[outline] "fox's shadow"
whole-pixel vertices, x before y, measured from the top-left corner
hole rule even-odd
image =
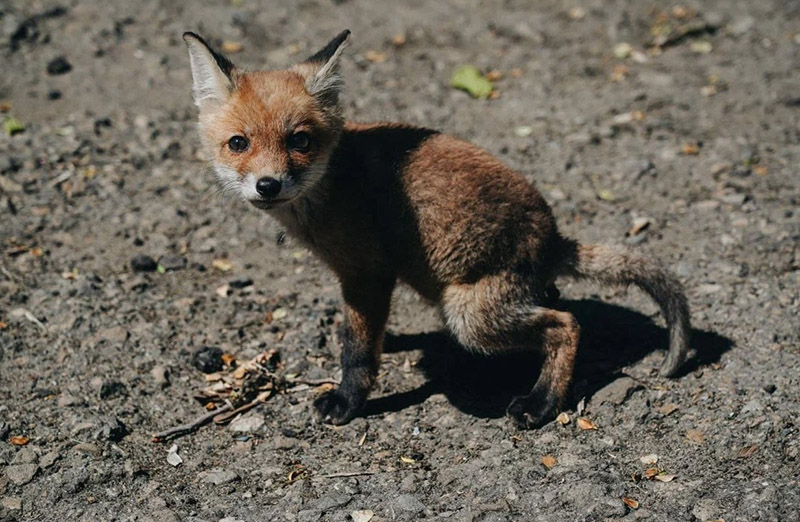
[[[427,378],[426,384],[414,390],[369,400],[366,406],[365,416],[399,410],[422,402],[433,394],[443,393],[453,405],[465,413],[486,418],[502,417],[513,396],[527,394],[535,382],[541,367],[541,357],[534,353],[486,357],[466,352],[443,331],[409,335],[387,334],[385,349],[387,353],[421,349],[422,357],[418,365]],[[593,393],[618,377],[622,368],[640,360],[653,351],[666,349],[668,339],[667,330],[655,324],[649,317],[626,308],[594,300],[563,300],[558,307],[574,314],[582,328],[581,338],[568,407],[573,407],[580,397],[590,397]],[[697,353],[682,369],[681,375],[685,375],[700,367],[717,361],[733,344],[731,340],[712,332],[693,330],[691,346]]]

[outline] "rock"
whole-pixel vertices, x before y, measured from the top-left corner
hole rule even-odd
[[[8,423],[4,422],[0,422],[0,439],[3,440],[7,439],[11,429]]]
[[[747,402],[742,408],[741,412],[742,414],[751,413],[757,413],[762,412],[764,408],[760,401],[754,399]]]
[[[91,443],[80,443],[73,446],[73,449],[79,452],[96,456],[102,455],[102,449],[98,445]]]
[[[114,380],[103,380],[100,385],[98,393],[100,399],[104,400],[120,396],[127,395],[127,390],[125,386],[122,382]]]
[[[47,65],[47,70],[48,74],[53,75],[58,75],[65,74],[72,70],[72,66],[68,60],[64,56],[60,56],[50,61]]]
[[[400,510],[405,511],[411,513],[418,513],[424,511],[425,505],[417,499],[415,495],[409,494],[405,494],[397,497],[396,501],[396,505]]]
[[[169,371],[165,366],[161,365],[155,365],[151,371],[151,375],[156,385],[162,388],[166,388],[170,385],[169,378]]]
[[[38,457],[34,449],[27,447],[21,449],[17,451],[11,463],[14,464],[24,464],[37,463]]]
[[[252,433],[258,431],[265,423],[263,416],[256,414],[247,415],[238,417],[232,421],[229,427],[229,430],[235,433]]]
[[[164,270],[169,271],[174,271],[184,269],[187,265],[187,261],[185,257],[178,255],[166,255],[159,259],[158,263]]]
[[[79,406],[83,404],[83,400],[68,393],[64,393],[58,396],[57,405],[62,408],[69,407]]]
[[[192,356],[192,365],[203,373],[211,373],[219,371],[223,368],[223,363],[222,358],[223,352],[220,348],[211,346],[203,346],[196,350]]]
[[[253,280],[250,278],[241,278],[237,279],[231,280],[228,284],[230,288],[241,289],[253,285]]]
[[[205,483],[210,483],[216,485],[220,485],[232,482],[238,480],[239,476],[234,471],[215,468],[208,471],[205,471],[198,474],[198,479]]]
[[[353,522],[370,522],[374,516],[374,512],[370,510],[358,510],[351,512],[350,516]]]
[[[10,511],[18,511],[22,509],[22,502],[20,498],[14,497],[3,497],[2,501],[0,501],[0,505],[4,508]]]
[[[55,451],[51,451],[40,458],[39,463],[41,468],[48,468],[52,466],[61,456],[59,452]]]
[[[319,520],[322,516],[322,511],[315,509],[309,509],[307,510],[302,510],[297,513],[297,522],[315,522]]]
[[[167,508],[155,510],[148,519],[154,522],[180,522],[180,518],[171,510]]]
[[[151,257],[147,255],[142,254],[138,254],[131,259],[130,263],[133,270],[141,272],[152,272],[156,271],[157,267],[157,262]]]
[[[273,440],[273,448],[281,450],[288,450],[294,448],[298,445],[298,441],[294,438],[286,437],[282,435],[277,435]]]
[[[6,468],[6,475],[10,482],[19,486],[26,484],[32,480],[39,469],[37,464],[33,463],[26,464],[17,464],[11,465]]]
[[[352,500],[352,496],[347,494],[334,494],[330,495],[324,496],[317,500],[316,504],[316,508],[324,512],[330,512],[332,509],[344,506]]]
[[[129,432],[124,424],[119,419],[115,417],[103,423],[98,431],[94,435],[95,440],[106,440],[112,442],[120,442]]]
[[[767,393],[769,394],[773,394],[777,389],[776,385],[769,383],[771,384],[764,385],[762,389]]]
[[[615,380],[602,388],[595,393],[592,398],[592,403],[598,405],[604,403],[610,403],[618,405],[623,404],[633,391],[643,388],[630,377],[622,377]]]

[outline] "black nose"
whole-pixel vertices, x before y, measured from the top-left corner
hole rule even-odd
[[[269,177],[262,177],[257,181],[256,186],[256,190],[262,197],[267,198],[273,198],[280,192],[281,188],[281,183],[279,180]]]

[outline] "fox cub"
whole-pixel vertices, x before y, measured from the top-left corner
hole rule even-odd
[[[587,278],[606,284],[635,284],[657,301],[670,329],[669,350],[660,370],[663,375],[674,376],[687,357],[690,328],[688,305],[680,284],[655,261],[618,246],[583,246],[559,234],[550,206],[523,177],[480,148],[434,130],[393,123],[355,123],[344,120],[339,99],[343,87],[338,65],[350,32],[344,30],[316,54],[284,71],[247,71],[237,68],[194,33],[183,34],[189,52],[202,144],[224,189],[270,214],[330,267],[341,283],[346,321],[343,339],[341,386],[317,399],[313,405],[323,421],[342,425],[358,415],[375,383],[393,289],[400,280],[440,308],[448,330],[466,349],[490,355],[515,350],[540,350],[545,356],[541,372],[530,394],[513,399],[506,411],[521,428],[537,427],[551,420],[567,394],[579,340],[579,327],[571,313],[550,308],[557,276]]]

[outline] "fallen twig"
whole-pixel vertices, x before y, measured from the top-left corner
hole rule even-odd
[[[325,379],[318,379],[314,380],[304,379],[288,379],[285,381],[289,384],[303,384],[311,386],[318,386],[326,384],[340,385],[340,381],[329,378]]]
[[[214,417],[233,408],[231,404],[226,404],[199,417],[193,421],[161,432],[154,435],[152,441],[156,443],[160,443],[192,432],[211,421]]]
[[[349,477],[369,475],[373,475],[377,473],[376,471],[356,471],[352,472],[345,472],[335,473],[324,475],[320,475],[319,478],[344,478]]]

